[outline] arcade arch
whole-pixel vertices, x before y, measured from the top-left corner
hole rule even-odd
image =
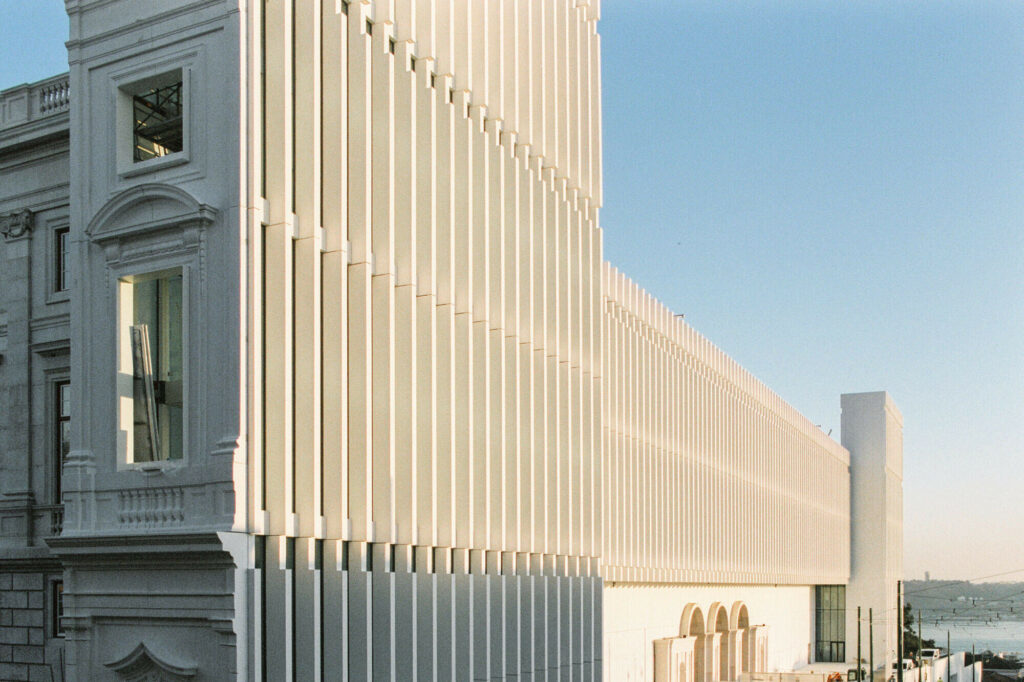
[[[750,631],[749,612],[747,607],[742,601],[738,601],[733,604],[730,616],[730,629],[736,632],[736,638],[740,653],[734,657],[737,667],[735,678],[738,678],[740,673],[751,672],[750,658]]]
[[[705,627],[704,617],[700,607],[691,602],[684,608],[680,623],[680,637],[695,637],[693,660],[693,673],[692,682],[706,682],[705,650],[706,646]]]
[[[711,605],[708,615],[707,630],[710,634],[709,641],[709,670],[712,674],[711,679],[724,681],[730,680],[729,662],[731,653],[729,638],[729,614],[722,602],[716,602]]]

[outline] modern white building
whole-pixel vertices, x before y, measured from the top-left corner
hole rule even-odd
[[[0,94],[0,680],[624,680],[717,682],[824,661],[853,661],[856,606],[875,609],[877,661],[895,657],[895,584],[902,571],[901,418],[886,393],[844,395],[842,446],[602,259],[599,9],[598,0],[68,0],[70,74]]]

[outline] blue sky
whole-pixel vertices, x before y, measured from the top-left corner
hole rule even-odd
[[[839,437],[839,393],[887,389],[903,412],[905,423],[905,561],[908,577],[971,577],[1024,567],[1024,514],[1021,510],[1024,404],[1024,4],[1017,2],[690,2],[606,0],[602,6],[605,186],[605,255],[799,409]]]
[[[62,0],[0,0],[0,89],[5,89],[22,83],[33,82],[68,70],[67,55],[64,43],[68,37],[68,20]]]
[[[823,428],[839,437],[839,393],[888,389],[905,415],[906,566],[908,577],[971,577],[1024,567],[1024,513],[1020,512],[1024,471],[1024,224],[1024,2],[747,1],[604,0],[602,21],[606,256]],[[65,71],[67,24],[61,0],[0,0],[0,89]]]

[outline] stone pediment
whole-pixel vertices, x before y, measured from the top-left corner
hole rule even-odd
[[[133,187],[118,194],[100,209],[89,223],[86,231],[94,241],[99,242],[157,230],[210,224],[216,219],[217,213],[216,209],[200,202],[183,189],[174,186],[156,183],[150,183]]]
[[[130,653],[118,660],[106,663],[105,667],[117,674],[121,679],[127,682],[180,682],[193,679],[196,675],[198,668],[194,665],[158,656],[151,651],[144,643],[140,642]]]

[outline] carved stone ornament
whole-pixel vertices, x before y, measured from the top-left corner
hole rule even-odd
[[[116,673],[121,679],[127,682],[181,682],[192,679],[197,675],[197,666],[178,662],[172,662],[167,659],[156,656],[145,644],[140,642],[133,651],[119,660],[105,663],[105,667]]]
[[[33,212],[28,209],[24,209],[0,217],[0,231],[6,239],[11,240],[23,237],[29,234],[33,226]]]

